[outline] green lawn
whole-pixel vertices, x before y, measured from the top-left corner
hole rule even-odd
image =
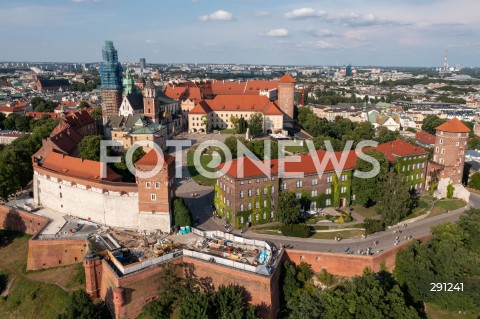
[[[306,147],[302,146],[287,146],[286,148],[285,146],[285,151],[290,152],[294,154],[304,154],[308,153],[308,149]]]
[[[360,205],[355,205],[354,207],[353,205],[353,210],[365,218],[372,218],[377,216],[379,214],[377,214],[375,206],[373,206],[366,208]]]
[[[219,130],[219,133],[224,134],[237,134],[236,130],[234,129],[222,129],[224,130]]]
[[[356,229],[354,230],[347,230],[341,231],[341,230],[333,232],[325,232],[317,233],[313,234],[310,238],[323,239],[334,239],[337,237],[341,237],[339,238],[346,239],[356,237],[361,237],[365,232],[366,231],[360,229]]]
[[[457,199],[444,199],[437,201],[434,206],[431,213],[430,213],[429,217],[431,217],[439,215],[443,213],[447,210],[451,210],[452,211],[463,207],[467,205],[463,200]]]
[[[194,164],[194,154],[196,147],[189,149],[187,156],[187,163],[190,174],[194,181],[201,185],[210,186],[214,185],[216,180],[205,177],[198,172]],[[212,151],[208,151],[200,157],[200,164],[205,170],[209,172],[213,172],[215,170],[206,165],[213,159],[211,152]]]
[[[479,314],[475,314],[470,312],[462,313],[459,314],[458,311],[454,312],[451,312],[447,310],[441,308],[433,304],[427,304],[425,305],[427,317],[429,319],[475,319],[479,318]]]
[[[0,273],[7,276],[10,287],[6,298],[0,298],[0,318],[23,318],[27,319],[35,318],[44,319],[55,318],[64,311],[69,297],[67,290],[71,291],[75,289],[84,288],[84,283],[80,283],[79,272],[82,267],[81,263],[76,265],[60,267],[46,270],[31,272],[25,272],[26,262],[28,250],[28,241],[31,236],[19,233],[0,230],[0,237],[6,236],[10,238],[8,246],[0,248]],[[59,283],[63,288],[58,285],[53,283]]]

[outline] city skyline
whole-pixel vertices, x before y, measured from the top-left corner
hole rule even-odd
[[[442,67],[445,49],[449,49],[449,65],[480,66],[476,59],[480,51],[479,30],[480,22],[476,21],[475,13],[480,5],[467,0],[424,0],[420,1],[406,0],[391,5],[379,0],[358,1],[304,1],[292,4],[285,1],[259,0],[186,0],[166,5],[150,0],[143,1],[141,5],[125,1],[103,0],[47,0],[39,4],[29,0],[0,4],[0,28],[6,44],[0,59],[5,61],[58,62],[101,62],[101,47],[105,40],[112,40],[117,48],[120,62],[138,62],[139,58],[145,57],[148,63],[219,63],[285,65],[365,65]]]

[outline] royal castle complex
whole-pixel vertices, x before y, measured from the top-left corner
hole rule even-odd
[[[107,41],[103,50],[103,62],[100,70],[102,96],[103,120],[97,124],[87,110],[73,112],[63,118],[32,159],[34,205],[62,216],[69,216],[68,224],[80,219],[93,229],[106,228],[146,233],[169,232],[173,224],[172,200],[176,195],[176,177],[175,157],[164,151],[163,164],[153,176],[147,178],[137,175],[134,182],[126,182],[105,163],[80,158],[77,147],[84,136],[99,134],[118,143],[114,150],[122,154],[136,142],[144,141],[146,154],[134,166],[140,172],[152,172],[158,160],[153,144],[166,151],[166,142],[181,132],[206,133],[214,129],[232,129],[234,117],[248,119],[258,112],[263,115],[263,129],[266,134],[279,133],[293,124],[296,80],[288,74],[271,81],[224,82],[220,81],[172,82],[162,89],[158,89],[151,78],[134,79],[129,69],[123,70],[112,42]],[[295,250],[285,250],[263,240],[247,239],[227,232],[192,230],[192,242],[163,254],[153,254],[126,264],[112,232],[84,237],[67,238],[42,234],[49,226],[50,220],[33,214],[2,208],[0,216],[15,215],[15,222],[28,225],[27,231],[34,235],[30,243],[27,270],[41,269],[83,261],[86,274],[86,290],[93,298],[102,298],[115,318],[136,318],[144,305],[155,298],[161,272],[160,264],[173,263],[181,266],[194,265],[199,278],[210,277],[215,287],[230,282],[241,284],[252,296],[251,303],[261,307],[261,316],[276,319],[279,306],[280,261],[287,258],[296,263],[306,261],[317,271],[325,269],[334,274],[349,276],[361,273],[366,266],[379,271],[382,264],[391,270],[398,247],[381,255],[364,257]],[[271,174],[267,174],[260,168],[266,163],[250,158],[236,159],[217,168],[226,174],[217,179],[213,188],[215,209],[222,218],[238,229],[274,221],[279,193],[292,190],[298,199],[308,198],[312,212],[324,207],[348,207],[355,198],[351,185],[358,156],[354,150],[334,153],[337,161],[346,160],[342,170],[336,171],[332,161],[328,162],[323,171],[318,172],[316,160],[322,162],[327,152],[320,150],[314,154],[300,156],[300,161],[285,163],[284,172],[280,172],[281,160],[272,160],[269,164]],[[426,149],[399,139],[373,148],[384,154],[392,169],[404,177],[411,190],[422,193],[434,182],[438,184],[437,196],[443,196],[449,183],[454,185],[457,197],[468,199],[468,193],[462,185],[467,140],[470,129],[455,118],[437,127],[432,158]],[[236,260],[219,250],[229,246],[260,254],[263,258]],[[288,178],[284,173],[303,172],[303,178]],[[157,247],[163,243],[146,241],[143,247]]]

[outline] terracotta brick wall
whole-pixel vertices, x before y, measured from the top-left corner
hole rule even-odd
[[[35,270],[67,265],[82,262],[84,257],[88,250],[87,240],[83,239],[73,240],[62,240],[29,240],[29,246],[27,264],[27,270]]]
[[[48,224],[49,220],[43,217],[29,213],[14,209],[6,206],[0,205],[0,227],[7,230],[23,232],[31,235],[35,235],[39,232]]]
[[[213,284],[213,288],[217,289],[220,285],[232,283],[237,284],[245,288],[249,297],[249,302],[258,307],[259,313],[265,318],[276,318],[277,310],[279,307],[279,291],[278,284],[280,273],[280,268],[278,268],[271,277],[267,277],[258,275],[187,257],[185,256],[174,261],[174,263],[184,265],[184,268],[179,268],[179,276],[185,275],[185,268],[191,269],[195,277],[207,285]],[[105,301],[109,309],[113,312],[114,307],[113,298],[113,293],[117,287],[122,287],[125,302],[121,308],[120,313],[115,313],[115,318],[136,318],[146,304],[157,297],[158,286],[161,284],[160,280],[163,269],[159,267],[154,267],[120,278],[116,274],[104,259],[101,266],[102,274],[100,293],[101,298]]]

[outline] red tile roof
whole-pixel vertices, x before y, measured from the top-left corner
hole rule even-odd
[[[421,143],[429,145],[431,145],[435,144],[435,136],[424,131],[421,131],[416,133],[416,140]]]
[[[418,155],[428,153],[424,149],[410,144],[402,140],[396,140],[391,142],[378,145],[376,149],[384,154],[389,161],[396,162],[396,157],[400,157]],[[262,171],[256,164],[261,167],[262,162],[257,162],[251,159],[245,157],[243,161],[237,159],[232,161],[232,164],[226,172],[226,174],[234,178],[240,178],[237,171],[237,166],[240,165],[240,171],[246,177],[264,176],[265,175]],[[315,165],[315,161],[311,155],[304,155],[300,156],[301,162],[286,162],[284,166],[286,173],[301,172],[305,174],[313,174],[317,173],[317,169]],[[345,163],[342,170],[352,170],[355,166],[357,160],[357,156],[355,150],[351,150],[346,153]],[[279,160],[271,160],[271,172],[273,175],[278,174],[279,168]],[[324,150],[317,150],[318,160],[317,165],[320,165],[327,152]],[[331,172],[335,170],[332,160],[329,160],[323,172]],[[335,152],[336,159],[340,164],[342,157],[342,152]],[[220,164],[219,169],[224,169],[226,164]],[[364,153],[369,149],[363,149]]]
[[[385,154],[390,161],[395,161],[397,157],[401,157],[417,155],[429,153],[424,149],[420,147],[415,146],[402,140],[396,140],[386,143],[378,145],[375,149]]]
[[[288,73],[284,75],[279,81],[279,83],[296,83],[295,79],[292,78],[294,77],[291,77]]]
[[[469,133],[470,129],[458,119],[454,118],[449,121],[442,124],[435,129],[439,131],[440,131],[456,133]]]
[[[211,112],[212,111],[210,107],[208,105],[206,101],[203,100],[198,103],[190,110],[189,114],[207,114]]]
[[[135,163],[135,165],[144,166],[155,166],[157,163],[157,153],[156,151],[152,149],[145,155],[139,160]],[[170,155],[167,153],[163,152],[164,164],[170,164],[174,162],[175,161],[175,157]]]
[[[240,165],[240,172],[243,172],[244,177],[248,177],[261,176],[265,175],[259,167],[263,165],[261,161],[255,161],[249,158],[244,157],[243,161],[237,159],[232,161],[230,168],[226,171],[227,175],[231,176],[235,178],[239,177],[237,170],[237,166]],[[313,157],[309,155],[300,156],[301,162],[284,162],[285,175],[297,172],[302,172],[305,174],[312,174],[317,173],[317,169]],[[350,151],[346,153],[345,163],[342,170],[350,170],[354,168],[357,158],[355,151]],[[280,167],[280,159],[271,160],[271,174],[278,174]],[[318,155],[318,161],[317,165],[321,164],[327,152],[323,150],[316,151]],[[331,160],[329,160],[323,172],[330,172],[334,171],[334,165]],[[340,162],[342,157],[342,152],[334,152],[338,162]],[[218,168],[222,169],[226,166],[223,164]]]
[[[62,115],[61,113],[45,112],[26,112],[26,115],[32,117],[36,119],[39,119],[45,116],[48,117],[55,119],[56,118],[62,117]]]
[[[210,100],[204,100],[211,110],[216,111],[232,111],[255,112],[262,112],[266,110],[273,115],[278,115],[282,114],[278,109],[266,96],[256,95],[217,95],[214,99]]]
[[[107,168],[107,174],[106,178],[101,178],[101,171],[106,163],[98,162],[69,156],[53,152],[49,152],[41,165],[44,168],[61,174],[79,178],[94,180],[121,181],[121,177],[108,167]]]
[[[273,103],[271,101],[270,103],[266,105],[262,111],[263,114],[266,115],[281,115],[285,114]]]

